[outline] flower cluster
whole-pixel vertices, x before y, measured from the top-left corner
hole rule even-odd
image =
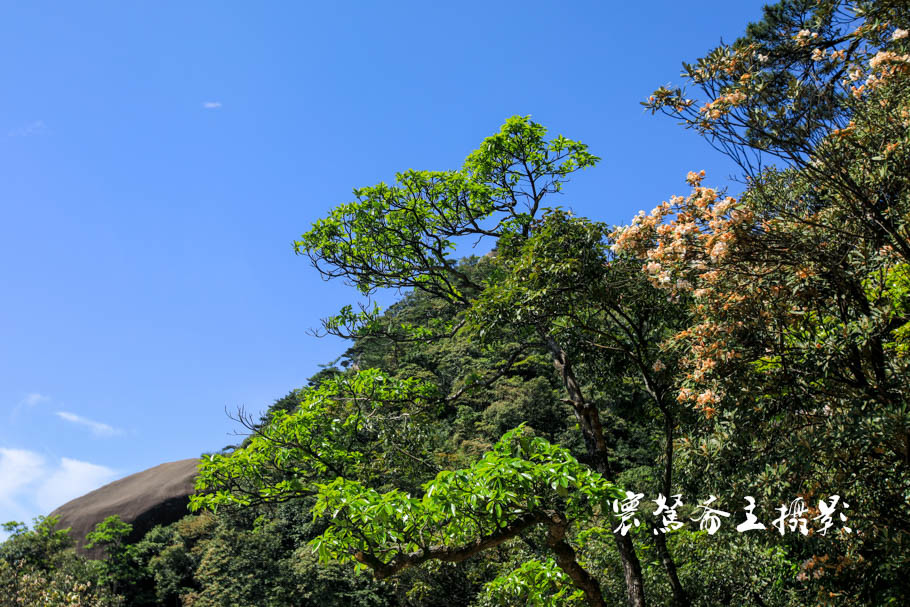
[[[733,108],[744,103],[748,97],[742,90],[735,90],[726,94],[722,95],[700,108],[699,111],[703,114],[710,120],[717,120]]]
[[[799,46],[805,46],[809,44],[812,40],[818,38],[818,32],[812,32],[807,29],[802,29],[794,36],[794,40],[796,41]]]
[[[692,297],[700,321],[674,337],[674,341],[686,343],[687,357],[682,361],[686,368],[685,385],[679,392],[678,401],[691,403],[708,418],[715,416],[726,394],[714,379],[722,374],[725,366],[742,356],[736,351],[737,336],[744,330],[743,316],[761,316],[754,303],[758,297],[736,272],[730,271],[734,251],[747,249],[753,231],[760,229],[753,210],[734,198],[702,185],[705,172],[689,172],[685,180],[693,187],[688,197],[676,196],[658,206],[648,215],[641,211],[629,226],[619,228],[612,234],[614,252],[632,254],[643,261],[642,269],[654,286],[667,292],[671,298]],[[785,299],[785,293],[781,291],[778,298]]]
[[[874,70],[879,69],[888,64],[910,64],[910,54],[904,54],[900,55],[892,51],[879,51],[869,62],[870,67]]]
[[[852,95],[859,99],[864,93],[876,90],[893,79],[898,74],[910,74],[910,54],[900,54],[891,50],[880,50],[868,60],[869,72],[865,74],[859,66],[855,66],[848,74],[849,82],[856,82],[866,76],[865,82],[857,86],[851,86]]]

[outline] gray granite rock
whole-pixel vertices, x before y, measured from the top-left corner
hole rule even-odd
[[[188,459],[175,462],[165,463],[120,479],[64,504],[50,514],[61,517],[58,528],[71,527],[70,535],[76,540],[77,552],[93,558],[101,558],[104,552],[98,549],[86,550],[82,547],[85,542],[85,535],[108,516],[119,515],[122,520],[133,525],[133,529],[126,541],[135,542],[156,525],[165,525],[176,521],[188,514],[187,507],[197,473],[198,459]]]

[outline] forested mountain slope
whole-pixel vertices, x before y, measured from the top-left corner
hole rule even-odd
[[[910,35],[906,3],[787,0],[767,9],[764,21],[684,70],[692,90],[659,88],[645,104],[699,132],[741,166],[745,192],[737,200],[712,186],[702,171],[687,175],[688,191],[617,227],[567,212],[553,202],[575,173],[599,162],[582,142],[551,134],[528,117],[513,116],[452,171],[402,171],[393,181],[355,190],[353,201],[335,207],[294,245],[326,278],[347,280],[364,300],[323,321],[324,331],[352,340],[347,353],[270,407],[264,416],[237,415],[250,435],[238,446],[202,456],[191,515],[131,542],[128,527],[108,519],[89,539],[109,553],[105,561],[86,562],[67,550],[68,537],[44,520],[32,532],[20,526],[0,548],[0,581],[10,597],[33,597],[38,587],[73,593],[89,604],[174,605],[760,605],[901,605],[910,601],[910,404]],[[464,241],[488,243],[490,255],[459,260],[452,252]],[[402,299],[384,311],[372,306],[369,296],[383,289],[399,290]]]

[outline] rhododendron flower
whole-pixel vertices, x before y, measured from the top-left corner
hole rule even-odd
[[[731,197],[727,197],[722,201],[714,206],[714,212],[716,216],[722,216],[735,203],[735,199]]]
[[[696,401],[699,406],[705,406],[709,404],[716,404],[719,400],[719,399],[716,393],[709,389],[702,393],[698,396]]]
[[[732,105],[738,105],[745,101],[747,97],[742,91],[736,91],[724,96],[723,99]]]
[[[890,40],[894,41],[908,37],[908,30],[900,29],[899,28],[894,31]]]
[[[800,46],[804,46],[809,43],[810,39],[818,38],[818,33],[813,33],[806,29],[804,29],[799,31],[797,35],[794,37],[797,42]]]
[[[876,69],[883,64],[888,63],[910,63],[910,55],[907,54],[901,55],[891,51],[879,51],[869,62],[871,68]]]
[[[694,186],[698,186],[706,174],[704,170],[697,173],[693,171],[688,172],[686,178],[687,184]]]
[[[723,241],[719,241],[712,246],[709,254],[713,259],[717,259],[723,257],[727,250],[727,243]]]

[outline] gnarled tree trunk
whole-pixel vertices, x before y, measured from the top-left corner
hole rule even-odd
[[[567,394],[567,400],[572,407],[583,434],[586,446],[594,468],[598,472],[609,478],[612,472],[608,461],[606,444],[598,412],[595,406],[587,401],[575,376],[570,359],[565,351],[551,335],[541,332],[552,357],[553,364],[563,383]],[[614,532],[614,538],[622,565],[629,607],[646,607],[641,567],[630,536]]]

